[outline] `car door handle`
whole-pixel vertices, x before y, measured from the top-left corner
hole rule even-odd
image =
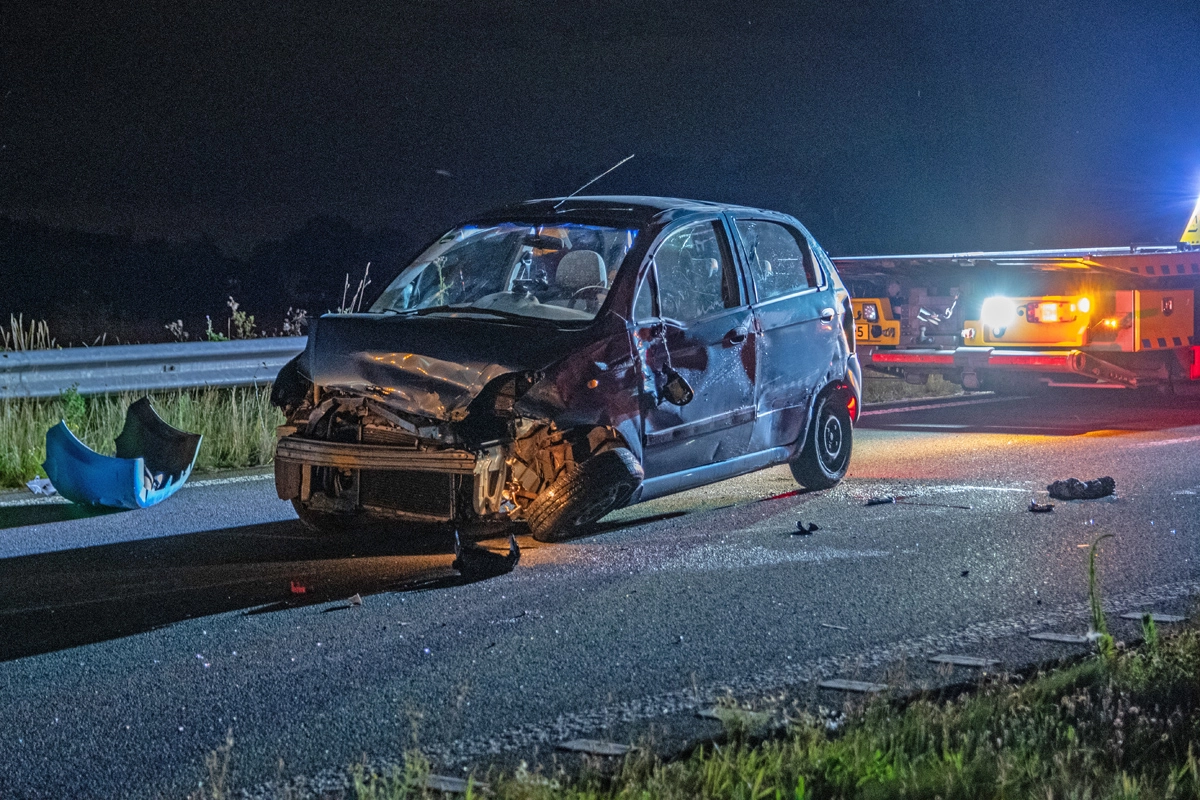
[[[820,316],[821,321],[825,322],[829,322],[833,321],[835,314],[834,309],[830,308],[821,309]]]
[[[726,335],[725,339],[728,344],[739,344],[745,342],[748,336],[748,328],[740,326],[729,331]]]

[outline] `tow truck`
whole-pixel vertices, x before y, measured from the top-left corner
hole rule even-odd
[[[911,383],[923,383],[934,373],[969,390],[1022,391],[1045,387],[1147,388],[1200,392],[1200,335],[1195,308],[1200,287],[1200,199],[1177,245],[833,258],[851,292],[857,345],[862,365],[874,371],[900,376]]]

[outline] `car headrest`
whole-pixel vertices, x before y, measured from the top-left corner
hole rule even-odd
[[[560,287],[573,291],[589,286],[607,286],[607,274],[603,259],[597,252],[590,250],[572,250],[563,256],[558,265],[555,282]]]

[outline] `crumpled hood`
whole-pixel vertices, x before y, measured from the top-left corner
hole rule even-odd
[[[304,366],[314,385],[371,397],[396,410],[444,421],[457,421],[465,415],[467,407],[489,381],[507,373],[545,369],[583,340],[584,331],[561,330],[548,326],[515,324],[478,318],[435,316],[423,317],[361,314],[322,316],[310,331]]]

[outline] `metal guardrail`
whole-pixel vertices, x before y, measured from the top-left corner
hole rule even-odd
[[[262,384],[272,382],[282,366],[306,347],[307,337],[279,337],[222,342],[190,342],[163,344],[98,346],[38,351],[0,352],[0,398],[31,397],[53,397],[74,386],[80,394],[89,394]]]

